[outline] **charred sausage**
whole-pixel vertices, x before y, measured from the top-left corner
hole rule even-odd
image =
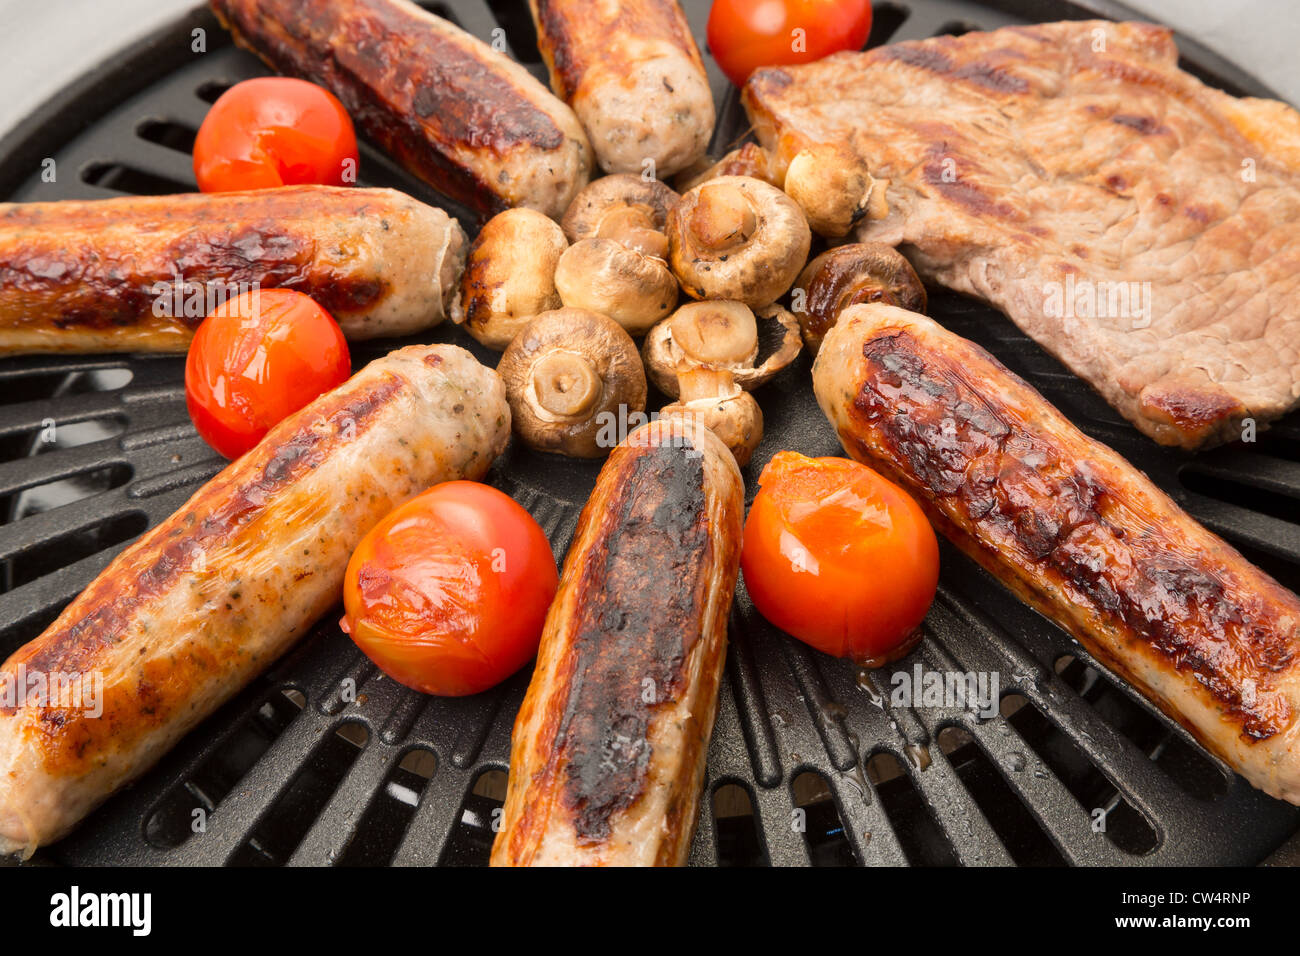
[[[246,290],[282,287],[304,292],[332,313],[350,340],[409,334],[437,324],[448,314],[465,260],[466,237],[456,220],[395,190],[298,186],[243,192],[0,205],[0,354],[38,352],[184,351],[205,314]]]
[[[69,697],[30,696],[0,704],[0,853],[29,852],[64,835],[114,790],[140,775],[187,732],[259,674],[339,600],[348,557],[363,535],[390,510],[439,480],[482,477],[510,434],[509,412],[501,380],[460,347],[410,346],[373,362],[348,381],[276,426],[263,441],[200,489],[177,513],[126,549],[40,636],[17,651],[0,669],[0,679],[21,690],[32,688],[35,673],[51,688],[56,680],[93,678],[102,687],[93,710]]]
[[[701,58],[678,0],[626,0],[614,4],[604,0],[530,0],[540,50],[550,71],[552,89],[572,106],[587,132],[601,167],[608,173],[648,173],[662,178],[698,162],[707,149],[715,124],[715,105]]]
[[[507,799],[491,859],[492,865],[681,865],[689,853],[725,654],[727,620],[738,572],[744,486],[731,454],[707,428],[683,419],[662,419],[636,429],[611,453],[585,508],[566,559],[560,587],[547,618],[533,678],[514,726]]]
[[[557,219],[590,177],[591,147],[576,116],[524,68],[479,39],[406,0],[210,0],[214,12],[239,45],[251,50],[275,70],[320,84],[335,93],[361,128],[410,172],[485,218],[510,207],[527,205]]]
[[[1040,395],[980,348],[926,318],[889,305],[850,306],[826,336],[813,368],[816,396],[850,456],[870,464],[915,492],[939,529],[1028,603],[1066,629],[1101,662],[1124,678],[1255,786],[1278,799],[1300,802],[1300,600],[1203,527],[1114,451],[1082,434]]]

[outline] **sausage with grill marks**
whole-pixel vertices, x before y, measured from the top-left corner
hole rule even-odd
[[[1300,600],[1195,521],[1121,456],[1080,432],[1032,388],[981,349],[921,315],[878,303],[848,307],[825,338],[814,365],[814,386],[820,404],[850,456],[872,465],[916,494],[938,529],[1033,607],[1068,630],[1100,662],[1119,674],[1255,786],[1272,796],[1300,803]]]
[[[308,295],[329,311],[350,340],[411,334],[438,324],[448,314],[465,260],[467,239],[456,220],[395,190],[306,186],[294,186],[252,191],[82,201],[0,204],[0,354],[58,352],[184,351],[207,312],[248,289],[288,288]]]
[[[705,154],[715,126],[715,109],[707,76],[689,25],[676,0],[530,0],[540,50],[550,71],[552,89],[572,106],[587,132],[601,167],[608,173],[646,173],[646,159],[654,162],[649,174],[664,178],[690,166]]]
[[[0,853],[29,852],[64,835],[114,790],[141,775],[186,733],[263,671],[339,600],[350,554],[367,531],[396,506],[441,480],[482,477],[509,439],[510,415],[501,379],[458,346],[409,346],[373,362],[346,382],[275,426],[262,442],[209,481],[176,513],[121,553],[41,636],[16,651],[0,669],[0,681],[25,688],[20,700],[0,701]],[[78,675],[93,697],[95,680],[102,682],[98,705],[66,696],[54,701],[30,695],[31,675]]]
[[[239,45],[252,51],[275,70],[320,84],[336,95],[359,126],[412,174],[486,218],[509,207],[526,206],[558,219],[591,175],[591,146],[575,114],[526,69],[467,32],[405,0],[210,0],[211,8]]]
[[[491,865],[682,865],[690,849],[725,655],[727,621],[739,567],[744,489],[735,461],[724,445],[706,427],[685,419],[662,419],[640,427],[612,452],[583,511],[543,633],[534,675],[514,726],[507,798]]]

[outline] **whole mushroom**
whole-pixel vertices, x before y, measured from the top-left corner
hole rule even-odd
[[[923,313],[927,306],[927,296],[924,286],[907,259],[892,247],[881,243],[854,243],[836,247],[821,254],[809,262],[796,281],[792,295],[792,301],[806,346],[815,356],[824,337],[836,323],[842,310],[853,304],[877,302]]]
[[[602,430],[633,413],[645,412],[647,392],[646,378],[635,343],[623,328],[604,315],[582,309],[566,308],[541,313],[525,326],[505,350],[497,369],[505,384],[516,436],[532,449],[583,458],[603,457],[616,442],[601,442]]]
[[[758,308],[772,303],[788,289],[807,259],[812,234],[800,207],[781,190],[768,183],[746,176],[723,176],[709,180],[687,192],[668,215],[669,262],[688,295],[698,299],[730,299]]]
[[[560,307],[563,303],[554,283],[556,265],[568,245],[562,229],[544,214],[528,208],[515,208],[500,213],[486,223],[471,246],[460,284],[460,302],[453,319],[463,324],[472,337],[489,348],[503,350],[520,330],[537,314]]]
[[[554,275],[554,283],[564,306],[590,310],[608,316],[634,336],[643,335],[658,321],[670,314],[678,299],[678,282],[664,260],[610,238],[589,238],[574,243],[560,256]]]
[[[679,376],[678,390],[680,394],[679,400],[666,406],[660,412],[662,417],[681,417],[695,420],[711,429],[733,454],[739,467],[745,467],[763,437],[763,416],[756,400],[737,383],[729,370],[697,366],[683,369]]]
[[[880,219],[888,214],[885,191],[889,181],[873,179],[866,163],[853,148],[843,142],[811,146],[801,151],[789,163],[783,184],[786,192],[802,209],[812,229],[821,235],[831,238],[846,236],[854,224],[863,218]]]
[[[739,301],[707,300],[685,304],[647,335],[643,348],[643,356],[649,377],[660,390],[673,398],[677,395],[679,372],[684,369],[706,366],[728,370],[742,389],[752,390],[770,379],[793,362],[802,349],[799,324],[790,312],[774,303],[754,311]]]
[[[647,180],[636,174],[618,174],[597,179],[584,188],[571,203],[561,222],[565,236],[572,243],[595,238],[614,239],[647,255],[666,258],[668,243],[665,231],[669,211],[681,199],[677,192],[658,180]]]

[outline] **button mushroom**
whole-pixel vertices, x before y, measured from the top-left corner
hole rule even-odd
[[[857,243],[839,246],[823,253],[811,261],[797,279],[792,295],[792,307],[798,316],[804,343],[812,354],[816,354],[824,337],[836,323],[842,310],[853,304],[879,302],[923,314],[927,305],[927,293],[908,260],[890,246],[879,243]]]
[[[799,152],[790,163],[783,183],[786,193],[799,205],[812,229],[824,237],[837,238],[847,235],[854,224],[862,218],[881,219],[889,213],[884,191],[889,181],[873,179],[866,163],[853,148],[843,143],[812,145]]]
[[[555,270],[554,283],[564,306],[590,310],[608,316],[633,335],[642,336],[657,322],[670,314],[678,299],[678,283],[664,260],[644,253],[613,239],[591,238],[576,242],[561,254]]]
[[[739,301],[709,301],[684,304],[669,318],[652,329],[644,343],[643,354],[649,376],[656,386],[667,395],[676,398],[679,369],[707,366],[729,370],[741,388],[751,390],[769,380],[796,359],[802,348],[798,322],[792,314],[776,303],[755,311]]]
[[[737,383],[729,370],[698,366],[683,369],[679,376],[679,400],[664,407],[660,413],[663,418],[678,417],[692,419],[710,428],[731,451],[739,466],[744,467],[761,441],[763,433],[763,416],[756,400]]]
[[[544,312],[526,325],[505,350],[497,369],[505,384],[516,435],[532,449],[583,458],[603,457],[611,450],[598,439],[603,429],[632,413],[644,413],[647,394],[646,378],[635,344],[621,326],[601,314],[573,307]]]
[[[677,193],[659,180],[647,180],[635,174],[618,174],[597,179],[584,188],[571,203],[561,223],[565,235],[571,243],[594,238],[614,239],[647,255],[666,258],[668,245],[665,230],[668,212],[681,199]]]
[[[543,214],[528,208],[515,208],[500,213],[486,223],[471,247],[461,281],[459,306],[453,316],[478,341],[489,348],[503,350],[521,328],[539,313],[559,308],[562,302],[554,282],[555,268],[567,244],[562,228]]]
[[[669,261],[686,292],[695,299],[734,299],[756,308],[771,304],[789,288],[807,259],[811,238],[809,227],[798,205],[778,188],[754,178],[739,176],[724,176],[710,180],[687,192],[668,215]]]

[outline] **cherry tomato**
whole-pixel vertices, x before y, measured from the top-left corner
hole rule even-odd
[[[791,451],[776,454],[759,477],[760,488],[746,520],[741,561],[745,584],[757,609],[774,625],[829,655],[851,658],[869,667],[884,664],[909,650],[935,594],[938,577],[938,549],[935,534],[920,507],[903,490],[865,466],[844,458],[809,458]]]
[[[860,50],[870,34],[872,11],[870,0],[714,0],[707,23],[708,47],[722,70],[735,85],[742,86],[754,70],[762,66],[807,63],[841,50]]]
[[[209,192],[253,189],[302,184],[344,185],[354,183],[358,166],[358,147],[352,123],[341,102],[326,89],[305,81],[287,77],[264,77],[238,82],[216,100],[199,128],[193,150],[193,166],[200,191]]]
[[[185,374],[187,406],[198,433],[219,453],[233,460],[257,444],[274,425],[350,377],[350,355],[341,329],[329,313],[304,294],[285,289],[248,291],[213,310],[199,327],[188,351]]]
[[[345,577],[343,627],[362,651],[395,681],[425,693],[456,697],[481,692],[515,673],[536,654],[547,612],[557,590],[558,574],[550,546],[539,524],[513,499],[489,486],[471,481],[450,481],[435,486],[392,512],[365,536],[350,560]]]

